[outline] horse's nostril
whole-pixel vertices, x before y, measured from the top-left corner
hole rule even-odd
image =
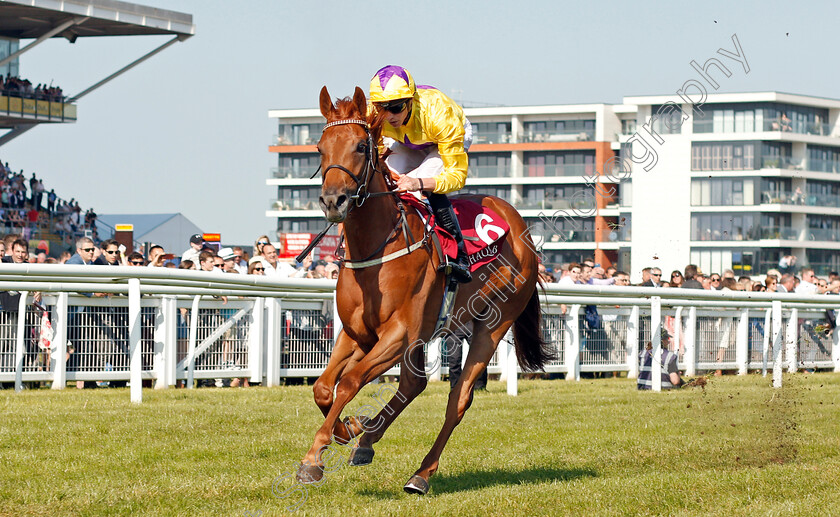
[[[348,199],[346,195],[343,194],[339,196],[338,197],[336,201],[336,207],[340,207],[344,205],[347,201],[347,199]]]

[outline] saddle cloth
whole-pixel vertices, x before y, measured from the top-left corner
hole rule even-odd
[[[473,201],[465,199],[452,199],[451,202],[463,235],[470,265],[471,272],[492,261],[497,257],[501,249],[499,243],[507,234],[510,229],[509,225],[494,211]],[[412,195],[404,195],[400,198],[408,205],[413,207],[429,218],[433,228],[439,238],[443,252],[449,257],[453,259],[457,257],[457,244],[454,238],[441,226],[434,224],[434,216],[430,207]]]

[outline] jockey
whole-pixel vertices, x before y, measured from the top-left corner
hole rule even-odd
[[[472,140],[472,128],[461,107],[439,90],[430,86],[417,86],[409,72],[400,66],[390,65],[377,71],[370,83],[370,101],[373,107],[384,114],[383,139],[380,149],[390,170],[398,176],[397,185],[401,191],[424,191],[440,225],[455,238],[458,248],[457,259],[450,264],[454,277],[461,283],[471,282],[470,268],[461,230],[451,204],[445,194],[462,189],[467,177],[468,160],[467,153]]]

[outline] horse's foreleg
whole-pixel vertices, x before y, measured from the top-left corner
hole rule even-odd
[[[476,380],[486,368],[495,351],[497,345],[513,322],[508,320],[500,326],[491,331],[483,323],[476,321],[473,335],[470,344],[470,349],[457,384],[450,392],[444,423],[440,432],[432,448],[422,462],[420,467],[404,487],[408,493],[427,494],[429,487],[428,480],[438,469],[440,457],[447,442],[455,428],[460,422],[472,402],[473,390]]]
[[[345,407],[358,393],[362,387],[386,371],[400,360],[402,352],[407,345],[407,339],[404,328],[400,327],[389,335],[385,333],[381,335],[380,341],[350,371],[346,370],[338,382],[335,398],[320,429],[316,432],[314,443],[303,459],[301,467],[298,472],[298,480],[304,483],[310,483],[319,481],[323,475],[324,470],[321,455],[332,441],[332,433],[339,421],[341,413]]]
[[[427,379],[424,372],[418,370],[416,366],[409,366],[405,364],[410,361],[412,365],[424,365],[424,356],[423,347],[414,347],[401,366],[399,384],[396,391],[391,390],[393,395],[376,416],[363,423],[364,433],[359,441],[350,458],[350,464],[356,466],[369,464],[374,456],[372,446],[380,440],[388,428],[405,408],[427,387]],[[379,402],[379,394],[384,390],[380,388],[376,397]]]
[[[333,393],[337,383],[345,371],[351,370],[360,359],[364,356],[364,352],[358,347],[357,343],[353,340],[342,330],[338,335],[327,366],[322,374],[313,385],[313,390],[315,402],[326,418],[333,403]],[[334,430],[334,434],[342,443],[347,443],[360,433],[359,429],[348,431],[347,427],[341,423],[337,423]]]

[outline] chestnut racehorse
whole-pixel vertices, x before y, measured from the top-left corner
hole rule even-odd
[[[346,264],[337,281],[337,309],[343,328],[336,340],[327,368],[314,385],[314,400],[326,417],[298,470],[297,479],[303,483],[318,483],[326,469],[323,454],[333,439],[344,445],[359,437],[350,457],[350,465],[363,465],[372,462],[374,445],[404,408],[426,388],[424,344],[432,338],[445,289],[446,277],[438,272],[439,256],[425,236],[424,220],[412,210],[403,210],[403,204],[389,191],[387,179],[379,163],[377,147],[383,118],[368,114],[365,93],[357,86],[353,99],[341,99],[334,105],[325,86],[320,92],[320,109],[327,122],[317,148],[321,154],[322,187],[319,202],[328,222],[343,222],[346,242]],[[487,365],[504,335],[512,325],[518,364],[527,371],[540,370],[553,354],[540,333],[540,305],[537,290],[538,260],[525,222],[511,205],[493,196],[470,196],[506,220],[511,230],[500,243],[502,258],[473,272],[474,281],[458,287],[449,328],[460,328],[472,321],[470,346],[462,374],[450,394],[443,426],[429,453],[404,488],[410,493],[428,493],[428,481],[437,469],[444,446],[471,403],[474,384]],[[400,362],[401,366],[398,390],[381,411],[371,418],[350,418],[340,421],[341,412],[363,387]]]

